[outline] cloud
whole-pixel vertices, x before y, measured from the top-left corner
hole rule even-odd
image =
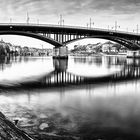
[[[85,26],[84,20],[86,21],[90,18],[88,17],[92,17],[95,19],[100,19],[101,22],[104,22],[108,20],[109,23],[112,20],[118,19],[130,21],[132,22],[131,17],[138,20],[137,17],[140,12],[140,1],[138,0],[0,0],[0,13],[1,13],[0,17],[1,21],[9,21],[9,18],[13,18],[16,21],[25,21],[27,12],[28,12],[31,20],[34,19],[34,21],[38,19],[44,23],[50,22],[50,24],[53,20],[56,24],[58,21],[59,16],[61,13],[64,17],[66,19],[64,20],[69,22],[69,24],[74,23],[80,23],[80,20]]]
[[[33,15],[37,15],[44,16],[48,14],[52,14],[63,13],[67,15],[80,13],[83,14],[89,12],[89,13],[93,11],[94,12],[96,11],[97,14],[106,12],[110,14],[127,14],[131,13],[133,14],[138,12],[140,8],[140,1],[138,0],[95,0],[52,0],[9,0],[0,0],[1,4],[0,7],[1,11],[3,11],[8,14],[14,13],[12,14],[17,15],[21,13],[23,14],[24,12],[28,11]]]

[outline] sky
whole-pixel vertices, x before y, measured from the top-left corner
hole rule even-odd
[[[66,25],[77,26],[81,26],[86,27],[89,22],[90,17],[91,18],[93,23],[94,23],[93,27],[96,28],[103,28],[107,29],[108,27],[111,28],[115,25],[116,20],[119,27],[118,30],[128,31],[126,30],[131,31],[135,30],[136,32],[137,24],[139,25],[140,23],[139,12],[140,14],[140,0],[0,0],[0,23],[7,23],[11,22],[16,23],[26,23],[27,17],[27,12],[29,16],[29,23],[33,23],[48,24],[58,24],[59,18],[61,13],[64,20],[64,24]]]

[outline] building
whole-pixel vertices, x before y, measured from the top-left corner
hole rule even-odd
[[[25,46],[20,50],[22,51],[21,54],[23,56],[25,56],[29,55],[29,47]]]
[[[112,46],[113,48],[114,43],[113,43],[109,41],[107,43],[106,41],[103,45],[102,43],[102,52],[107,53],[111,52]],[[114,52],[114,47],[113,50]]]

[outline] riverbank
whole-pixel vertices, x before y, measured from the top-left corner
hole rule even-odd
[[[78,54],[74,53],[76,54],[70,54],[70,56],[80,56],[78,57],[87,56],[126,56],[128,54],[124,53],[100,53],[88,54],[90,53],[84,54],[80,54],[76,53]]]
[[[20,129],[12,122],[8,119],[6,117],[3,113],[0,112],[0,140],[2,139],[3,140],[47,140],[45,139],[50,140],[76,140],[77,138],[77,137],[70,135],[67,136],[65,131],[63,130],[59,130],[59,133],[62,133],[58,135],[53,133],[46,133],[42,131],[42,132],[43,133],[39,133],[33,134],[33,137],[28,134],[24,131]],[[46,128],[47,123],[43,123],[40,127],[40,129],[42,129]],[[26,126],[27,128],[28,130],[28,126]],[[32,131],[34,131],[33,129]]]
[[[7,140],[33,140],[33,138],[23,131],[21,130],[17,127],[16,126],[16,125],[7,119],[4,114],[0,112],[0,139]]]

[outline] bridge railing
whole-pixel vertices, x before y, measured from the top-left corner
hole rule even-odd
[[[35,26],[39,27],[37,26],[42,27],[48,27],[52,28],[50,27],[62,28],[77,29],[87,30],[98,31],[102,31],[112,33],[119,33],[131,35],[139,35],[140,37],[140,33],[136,33],[132,32],[115,30],[110,29],[96,28],[91,27],[91,28],[81,26],[77,26],[63,25],[49,24],[42,24],[28,23],[0,23],[0,26]]]

